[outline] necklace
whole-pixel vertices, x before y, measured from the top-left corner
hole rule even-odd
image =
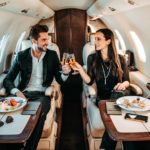
[[[103,63],[106,69],[108,70],[110,66],[110,62],[109,61],[109,65],[108,67],[104,61],[103,62]]]
[[[111,68],[111,62],[109,66],[110,67],[106,67],[108,71],[106,75],[106,73],[104,69],[104,68],[103,64],[101,64],[103,72],[104,78],[104,83],[106,86],[108,76],[109,76]]]

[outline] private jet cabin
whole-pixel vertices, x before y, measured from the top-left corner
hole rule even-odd
[[[150,85],[150,49],[149,43],[150,39],[150,18],[150,0],[0,0],[0,70],[0,95],[4,97],[6,93],[3,87],[3,81],[15,57],[16,53],[32,46],[28,38],[29,31],[31,26],[37,24],[46,24],[49,28],[49,34],[52,39],[49,49],[56,51],[61,60],[64,52],[75,54],[76,61],[83,65],[86,69],[86,63],[88,55],[92,53],[95,47],[86,45],[90,40],[90,34],[101,28],[110,28],[115,34],[116,45],[119,52],[127,57],[127,60],[130,71],[130,79],[132,89],[134,89],[134,93],[146,97],[150,94],[148,82]],[[95,98],[96,92],[94,88],[86,85],[82,80],[79,74],[75,75],[70,75],[68,80],[62,87],[54,80],[52,84],[46,91],[46,95],[52,96],[51,105],[51,109],[47,116],[44,127],[42,136],[38,145],[38,150],[88,150],[98,150],[105,127],[99,113],[99,109],[95,105],[93,101]],[[121,143],[118,143],[117,149],[121,149]],[[2,137],[0,132],[0,142]]]

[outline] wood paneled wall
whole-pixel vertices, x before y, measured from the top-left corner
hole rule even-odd
[[[74,53],[77,60],[81,65],[82,63],[82,50],[84,45],[85,45],[87,37],[87,16],[86,11],[82,10],[74,9],[64,9],[66,10],[62,10],[56,11],[55,16],[56,37],[56,40],[58,47],[59,45],[61,57],[64,52],[73,53]]]

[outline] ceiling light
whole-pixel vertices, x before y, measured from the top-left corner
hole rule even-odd
[[[135,1],[133,0],[128,0],[128,3],[132,5],[136,4],[135,3]]]
[[[112,7],[107,7],[112,11],[116,11],[116,9]]]

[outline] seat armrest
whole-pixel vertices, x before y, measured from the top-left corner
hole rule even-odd
[[[54,88],[53,86],[49,86],[45,91],[45,95],[48,96],[52,96]]]
[[[87,86],[87,88],[88,94],[90,98],[96,98],[96,89],[95,91],[94,87],[90,86]]]
[[[2,73],[1,75],[0,73],[0,88],[3,88],[3,81],[7,74]]]
[[[45,92],[45,95],[50,97],[54,99],[55,100],[59,99],[58,98],[58,92],[55,86],[52,85],[48,87]]]
[[[130,90],[132,91],[137,95],[142,95],[143,93],[142,89],[138,86],[134,84],[130,84]]]
[[[4,88],[0,88],[0,96],[6,96],[6,89]]]

